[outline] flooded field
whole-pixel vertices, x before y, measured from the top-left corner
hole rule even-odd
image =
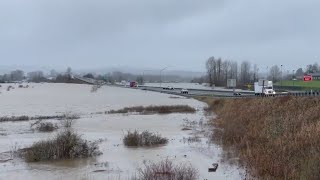
[[[18,85],[11,85],[15,88],[7,91],[8,84],[1,84],[0,92],[0,117],[9,116],[51,116],[58,115],[68,112],[78,114],[81,118],[74,121],[73,129],[85,139],[91,141],[99,141],[99,149],[103,154],[93,158],[44,162],[38,163],[27,163],[22,159],[16,156],[12,152],[18,149],[25,148],[40,140],[51,138],[62,129],[61,128],[51,133],[41,133],[32,129],[31,125],[35,120],[16,122],[0,122],[0,179],[121,179],[129,179],[137,173],[137,168],[141,167],[145,161],[159,161],[165,159],[169,159],[176,163],[189,163],[199,171],[199,179],[241,179],[244,171],[235,165],[226,164],[222,162],[222,150],[219,146],[209,143],[208,138],[210,132],[206,123],[208,118],[203,111],[205,104],[195,100],[153,92],[131,89],[104,86],[95,92],[91,92],[92,86],[88,85],[58,84],[48,84],[29,84],[29,88],[18,88]],[[129,148],[123,145],[122,139],[127,130],[147,130],[158,133],[169,139],[169,144],[160,146],[145,148]],[[179,113],[167,114],[150,114],[146,115],[136,114],[105,114],[106,111],[134,106],[147,106],[149,105],[188,105],[197,109],[196,113],[188,114]],[[209,173],[208,169],[214,163],[220,163],[217,172]],[[55,123],[60,127],[58,119],[46,120]],[[181,130],[187,126],[189,130]]]

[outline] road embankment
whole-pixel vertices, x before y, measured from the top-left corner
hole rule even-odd
[[[217,117],[211,120],[213,127],[213,133],[212,140],[221,145],[228,155],[233,154],[233,158],[239,158],[240,163],[248,169],[251,176],[261,179],[320,179],[320,97],[297,97],[288,96],[276,98],[252,98],[230,99],[220,99],[208,97],[202,97],[197,99],[205,102],[209,105],[207,110],[215,112]]]

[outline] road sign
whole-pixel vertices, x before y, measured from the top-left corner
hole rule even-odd
[[[230,88],[235,88],[236,86],[236,79],[228,79],[227,82],[227,87]]]
[[[312,76],[310,75],[305,75],[304,77],[304,81],[312,81]]]

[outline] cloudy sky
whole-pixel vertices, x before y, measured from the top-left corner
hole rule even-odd
[[[309,63],[320,62],[320,0],[170,0],[0,0],[0,66],[20,65],[33,66],[49,66],[81,68],[92,68],[125,66],[157,69],[168,66],[172,69],[183,70],[203,71],[206,59],[211,56],[238,61],[248,60],[259,65],[260,70],[275,64],[283,64],[286,69],[294,69]]]

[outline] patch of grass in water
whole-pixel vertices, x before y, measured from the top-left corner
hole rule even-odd
[[[78,119],[81,117],[77,114],[71,113],[67,112],[67,113],[61,115],[45,116],[35,116],[33,117],[24,115],[20,116],[8,116],[0,117],[0,122],[6,122],[11,121],[13,122],[18,121],[16,122],[21,121],[38,120],[43,120],[56,119],[60,120],[67,119]]]
[[[138,169],[138,174],[134,177],[131,179],[138,180],[195,180],[199,178],[199,174],[198,170],[193,167],[189,164],[184,163],[178,164],[174,164],[173,161],[167,159],[156,163],[152,162],[147,163],[145,162],[143,167]]]
[[[82,158],[91,157],[97,155],[101,153],[98,149],[97,143],[93,142],[89,142],[81,138],[81,136],[74,132],[69,129],[63,131],[56,135],[53,139],[44,140],[34,143],[31,147],[24,149],[26,150],[20,154],[27,162],[35,162],[52,160],[67,159]]]
[[[37,130],[41,132],[51,132],[57,129],[58,129],[58,128],[57,124],[53,124],[52,122],[40,122],[36,127]]]
[[[133,146],[137,147],[142,146],[151,146],[167,144],[168,143],[168,139],[163,137],[159,134],[151,133],[153,132],[145,131],[141,132],[141,133],[136,130],[132,132],[130,131],[129,130],[125,136],[124,135],[123,141],[126,146]]]
[[[196,111],[196,109],[187,105],[174,105],[168,106],[165,105],[161,106],[145,106],[147,107],[140,106],[130,107],[126,107],[122,109],[116,110],[111,110],[106,112],[106,113],[111,114],[117,114],[132,113],[149,114],[156,113],[160,114],[179,113],[195,113]]]

